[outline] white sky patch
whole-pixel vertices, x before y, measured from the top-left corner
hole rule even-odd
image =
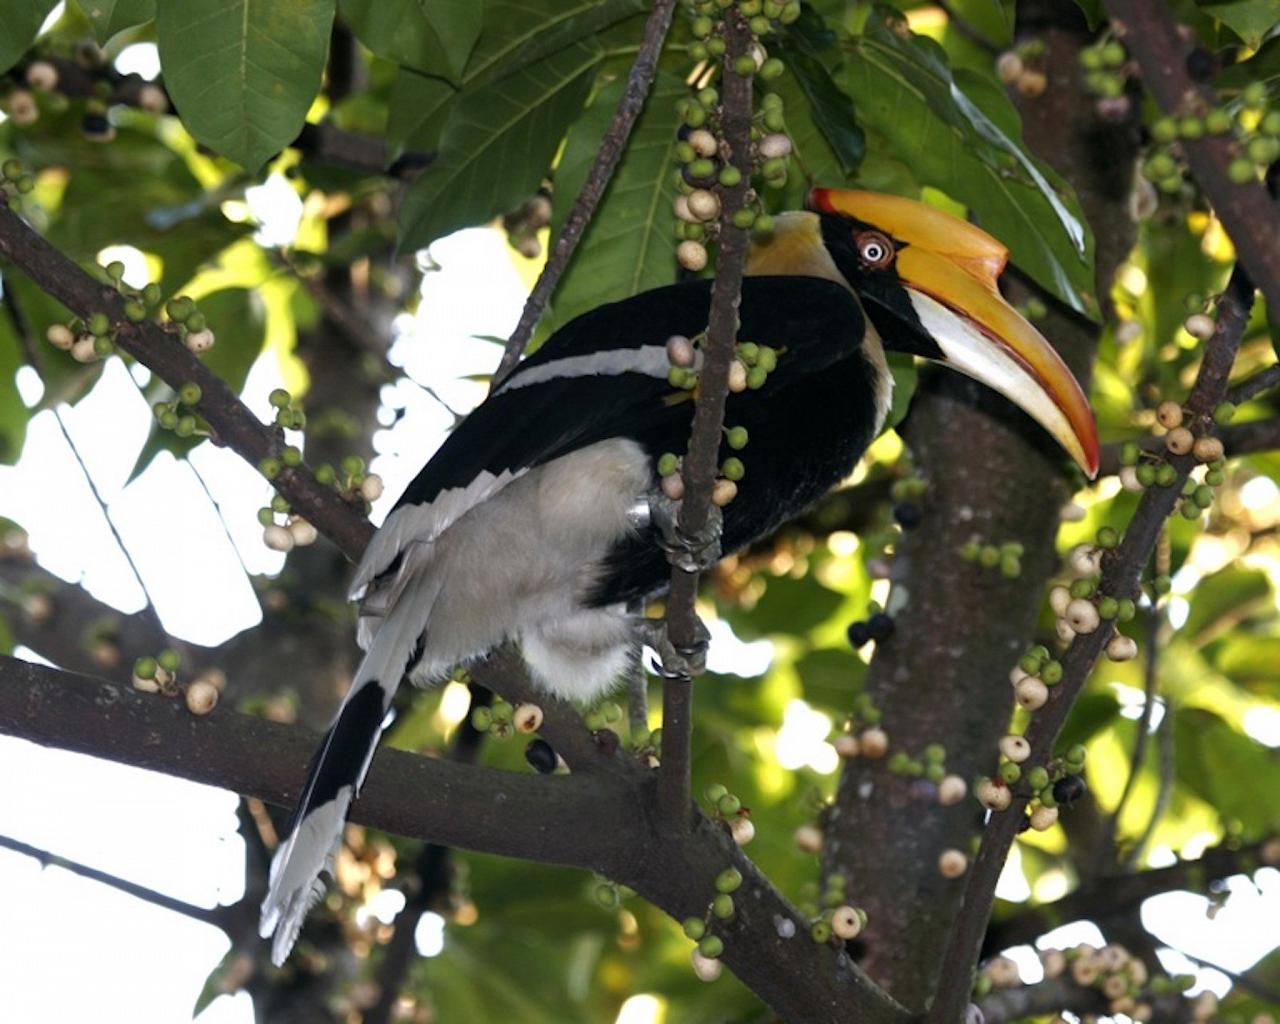
[[[1120,712],[1123,717],[1135,721],[1141,718],[1146,701],[1144,691],[1114,681],[1111,686],[1120,705]],[[1148,731],[1153,732],[1157,729],[1164,716],[1166,710],[1164,702],[1157,697],[1152,708]]]
[[[1033,947],[1029,945],[1021,945],[1001,951],[1001,955],[1013,961],[1017,965],[1020,979],[1024,985],[1036,984],[1043,979],[1043,968],[1038,955]]]
[[[45,18],[41,26],[37,35],[42,35],[51,29],[64,14],[66,5],[64,0],[59,0]]]
[[[665,1016],[663,1001],[657,996],[645,993],[631,996],[623,1003],[614,1024],[661,1024]]]
[[[1170,597],[1166,609],[1166,615],[1172,629],[1176,631],[1185,624],[1189,616],[1190,604],[1184,597],[1175,595]]]
[[[120,261],[124,266],[123,282],[133,288],[140,289],[150,282],[151,278],[145,255],[135,247],[124,245],[113,245],[100,250],[96,257],[99,264],[104,267],[114,261]]]
[[[437,956],[443,951],[445,935],[445,919],[437,913],[429,911],[421,915],[414,932],[415,946],[419,955],[425,958],[431,958]]]
[[[821,774],[829,774],[837,769],[839,758],[834,748],[827,740],[832,728],[832,722],[829,716],[812,708],[804,700],[792,699],[785,708],[783,722],[775,737],[775,753],[780,766],[792,770],[806,766]]]
[[[1219,971],[1209,968],[1203,968],[1174,949],[1162,948],[1156,950],[1156,955],[1165,971],[1170,975],[1188,975],[1196,977],[1196,983],[1187,992],[1187,996],[1194,996],[1205,990],[1211,991],[1220,997],[1225,996],[1230,987],[1230,979]]]
[[[303,213],[303,202],[284,176],[278,173],[271,173],[263,184],[247,188],[244,194],[249,210],[260,226],[254,236],[254,241],[265,247],[278,247],[290,245],[294,241]]]
[[[1242,874],[1227,880],[1229,894],[1224,904],[1210,915],[1211,901],[1200,895],[1188,892],[1170,892],[1153,897],[1142,904],[1143,925],[1161,941],[1190,956],[1210,961],[1232,971],[1243,973],[1274,947],[1274,923],[1280,916],[1280,871],[1265,869],[1256,873],[1254,882]]]
[[[707,657],[707,666],[710,671],[722,674],[733,674],[745,678],[753,678],[766,674],[773,659],[775,647],[772,641],[765,639],[747,642],[738,638],[727,621],[704,615],[703,620],[711,636]]]
[[[137,74],[146,79],[154,79],[161,74],[161,65],[156,45],[148,42],[139,42],[125,47],[115,59],[115,67],[122,74]]]
[[[1280,747],[1280,709],[1272,706],[1255,706],[1246,712],[1243,721],[1244,730],[1252,739],[1269,747]]]
[[[1031,890],[1022,866],[1021,848],[1014,844],[1002,869],[996,888],[997,898],[1012,902],[1023,903],[1031,897]]]
[[[357,909],[356,921],[359,926],[366,927],[375,919],[382,924],[389,925],[393,923],[406,904],[406,898],[400,890],[389,888],[384,888],[379,890],[367,903]]]
[[[36,370],[31,365],[23,365],[15,373],[15,384],[24,405],[28,408],[33,408],[43,397],[45,389],[43,381]]]
[[[1036,945],[1040,950],[1065,949],[1084,943],[1100,948],[1106,944],[1106,940],[1097,925],[1091,921],[1083,920],[1064,925],[1047,932],[1037,940]]]
[[[1240,488],[1239,497],[1242,504],[1251,511],[1261,511],[1276,504],[1280,499],[1280,486],[1268,476],[1257,476],[1248,481]]]

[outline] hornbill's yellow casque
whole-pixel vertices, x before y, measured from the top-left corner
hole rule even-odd
[[[661,453],[685,449],[694,405],[668,383],[667,337],[696,335],[707,327],[711,281],[699,280],[654,290],[589,312],[559,330],[458,427],[408,488],[366,550],[352,590],[363,602],[360,640],[367,652],[342,707],[318,752],[284,844],[276,855],[261,923],[278,963],[287,957],[307,909],[324,889],[318,877],[335,852],[347,813],[368,769],[388,706],[402,676],[427,683],[510,638],[518,640],[536,683],[552,694],[589,701],[620,677],[637,640],[627,604],[660,591],[670,571],[661,528],[671,514],[658,497],[655,463]],[[969,223],[915,201],[865,192],[818,189],[811,194],[810,211],[780,215],[772,239],[753,248],[742,292],[738,340],[768,345],[780,354],[763,387],[729,395],[726,422],[748,428],[747,473],[723,515],[723,551],[738,550],[804,509],[846,476],[884,423],[893,387],[883,350],[903,351],[952,366],[1001,392],[1042,424],[1088,474],[1096,472],[1099,448],[1087,398],[1054,350],[998,293],[996,282],[1008,255],[1003,245]]]

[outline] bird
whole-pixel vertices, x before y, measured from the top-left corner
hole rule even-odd
[[[271,869],[259,925],[277,964],[287,959],[308,909],[322,896],[349,812],[368,770],[400,680],[429,685],[507,641],[517,641],[536,688],[557,697],[589,703],[615,685],[635,654],[641,630],[630,608],[660,593],[671,572],[673,502],[664,499],[657,467],[664,453],[680,453],[689,440],[694,395],[672,370],[668,338],[696,338],[707,327],[712,281],[701,277],[658,288],[590,310],[557,330],[460,423],[406,489],[369,544],[354,575],[351,597],[359,603],[358,641],[366,653],[319,749]],[[894,387],[886,350],[941,363],[986,384],[1029,414],[1089,476],[1096,475],[1100,454],[1088,398],[1048,341],[1001,296],[997,282],[1008,261],[1007,247],[972,223],[914,199],[860,190],[814,188],[803,209],[779,214],[767,239],[753,241],[741,290],[737,344],[771,352],[768,371],[728,395],[724,421],[749,437],[736,496],[722,510],[715,554],[738,551],[804,510],[847,476],[886,421]]]

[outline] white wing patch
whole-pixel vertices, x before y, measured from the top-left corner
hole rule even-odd
[[[606,350],[585,355],[562,358],[518,372],[502,385],[495,394],[500,394],[523,387],[555,380],[591,376],[615,376],[630,372],[665,380],[671,367],[664,345],[650,345],[637,348]]]
[[[371,540],[357,569],[350,588],[349,599],[360,600],[372,581],[388,567],[398,554],[403,553],[409,558],[408,546],[421,545],[416,561],[421,564],[429,560],[431,544],[460,517],[501,490],[528,471],[526,467],[515,470],[506,470],[497,475],[483,470],[465,487],[444,490],[430,503],[404,505],[392,512]],[[396,574],[398,578],[406,580],[412,575],[407,571]],[[384,604],[390,605],[395,595],[391,594]]]

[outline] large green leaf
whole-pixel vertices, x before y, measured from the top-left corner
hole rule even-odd
[[[1254,81],[1274,82],[1280,79],[1280,37],[1274,37],[1262,45],[1253,56],[1246,60],[1226,68],[1218,78],[1216,84],[1223,88],[1239,89]]]
[[[167,88],[185,125],[198,140],[253,172],[297,137],[321,80],[334,13],[334,0],[158,0],[156,19],[159,51]]]
[[[104,43],[120,31],[145,23],[154,19],[156,12],[156,0],[80,0],[80,4],[93,29],[94,34],[99,43]]]
[[[592,37],[614,24],[648,7],[646,0],[491,0],[485,6],[482,31],[463,76],[463,84],[481,84],[508,75],[576,42]]]
[[[7,72],[32,45],[44,20],[58,0],[0,0],[0,73]]]
[[[1249,614],[1262,604],[1270,602],[1271,590],[1266,572],[1230,566],[1201,580],[1189,596],[1190,610],[1183,628],[1185,635],[1198,645],[1205,643],[1215,635],[1234,626],[1239,619]]]
[[[678,125],[673,106],[688,90],[677,75],[660,73],[607,190],[552,300],[549,323],[556,327],[604,301],[624,298],[675,281],[673,238],[675,188],[672,178],[672,157]],[[586,114],[571,128],[555,177],[556,197],[553,231],[557,237],[572,204],[586,178],[626,83],[621,77],[602,90]]]
[[[521,70],[459,97],[442,138],[439,156],[428,171],[408,190],[401,213],[401,247],[417,248],[462,227],[481,223],[515,206],[534,191],[549,166],[565,130],[581,110],[601,51],[595,44],[576,43]]]
[[[861,121],[879,130],[923,183],[935,186],[967,205],[984,228],[1008,245],[1014,262],[1045,288],[1078,311],[1096,317],[1091,238],[1074,198],[1046,166],[1031,158],[1017,140],[1019,117],[1003,93],[981,77],[951,70],[942,50],[930,40],[915,35],[901,36],[887,27],[879,11],[869,20],[864,34],[850,41],[851,52],[838,78],[853,96]]]
[[[1274,785],[1275,768],[1273,755],[1258,743],[1233,729],[1220,718],[1204,710],[1189,709],[1176,712],[1174,720],[1177,780],[1210,804],[1222,815],[1240,819],[1248,833],[1255,834],[1273,826],[1280,813],[1280,788]]]
[[[830,69],[838,64],[840,56],[836,36],[817,12],[806,6],[802,15],[774,45],[805,97],[808,115],[819,129],[847,176],[857,169],[865,150],[865,136],[855,119],[853,101],[835,84]],[[789,116],[794,112],[794,107],[787,107]]]
[[[480,33],[484,5],[476,0],[339,0],[339,12],[361,41],[376,54],[401,65],[430,74],[456,78],[464,69]]]
[[[1225,2],[1199,3],[1202,10],[1223,22],[1251,48],[1257,48],[1265,36],[1276,24],[1280,17],[1275,0],[1225,0]]]
[[[442,78],[424,75],[406,68],[400,68],[392,85],[388,102],[386,137],[388,156],[394,160],[406,151],[434,152],[439,144],[440,138],[458,92],[457,88]]]
[[[1280,636],[1261,636],[1237,630],[1227,634],[1213,645],[1211,659],[1215,668],[1237,685],[1250,690],[1280,697]]]

